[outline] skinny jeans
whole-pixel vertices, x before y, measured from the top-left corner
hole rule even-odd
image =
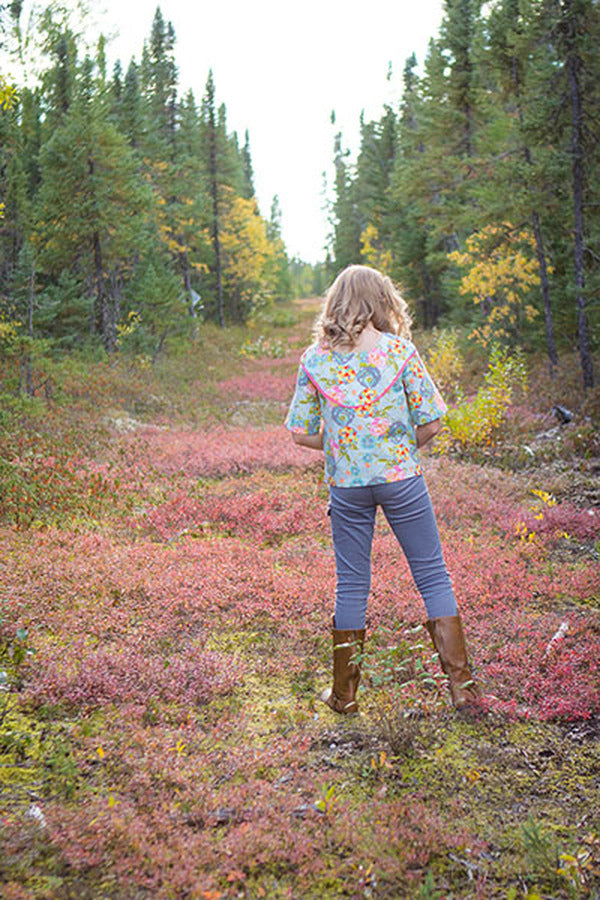
[[[377,505],[381,506],[385,516],[407,559],[415,584],[425,604],[428,618],[457,615],[457,604],[449,575],[445,565],[435,516],[424,477],[419,475],[398,481],[357,487],[330,487],[330,514],[336,565],[335,629],[347,630],[364,628],[371,581],[371,551]]]

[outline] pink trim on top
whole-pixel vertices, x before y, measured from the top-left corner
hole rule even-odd
[[[364,404],[361,403],[354,405],[341,403],[333,397],[326,393],[321,387],[302,362],[300,364],[303,370],[315,388],[326,398],[336,405],[344,408],[357,409]],[[403,363],[401,368],[397,374],[386,388],[369,403],[371,405],[379,401],[393,386],[401,376],[405,367],[410,360],[416,353],[416,348],[406,359]]]

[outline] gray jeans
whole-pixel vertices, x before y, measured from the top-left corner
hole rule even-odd
[[[457,607],[455,596],[445,564],[435,517],[424,476],[416,476],[399,481],[368,486],[348,487],[330,487],[330,510],[337,576],[335,611],[335,628],[344,630],[364,628],[371,580],[371,554],[376,508],[380,505],[407,559],[415,583],[425,603],[428,618],[456,615]]]

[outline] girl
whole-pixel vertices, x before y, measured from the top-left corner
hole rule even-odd
[[[367,601],[370,588],[370,560],[376,508],[379,504],[405,554],[428,614],[426,625],[449,683],[453,704],[460,709],[474,703],[478,694],[470,673],[461,621],[449,576],[445,566],[433,509],[419,462],[418,450],[440,430],[440,418],[447,408],[410,339],[410,319],[406,304],[388,277],[368,266],[354,265],[343,270],[328,291],[314,332],[315,342],[302,354],[295,392],[285,423],[296,443],[325,453],[325,473],[330,487],[330,510],[337,579],[333,632],[333,686],[320,697],[334,712],[356,713],[360,665],[351,661],[357,649],[363,650]]]

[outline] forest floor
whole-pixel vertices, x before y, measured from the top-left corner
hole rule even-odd
[[[47,363],[40,400],[6,411],[0,441],[3,517],[0,527],[0,882],[5,900],[188,898],[192,900],[352,898],[600,898],[600,551],[599,464],[578,392],[576,364],[567,361],[559,378],[551,382],[540,364],[530,372],[530,391],[514,405],[502,442],[479,456],[424,454],[424,466],[462,614],[475,673],[485,693],[480,716],[463,720],[452,711],[422,627],[423,609],[404,560],[381,519],[377,522],[360,715],[341,719],[316,699],[330,681],[334,570],[321,457],[293,445],[281,424],[292,392],[299,351],[307,343],[315,303],[304,302],[246,329],[202,329],[194,345],[155,364]],[[556,402],[569,406],[574,419],[561,429],[549,411]],[[466,375],[468,389],[482,377],[475,360]]]

